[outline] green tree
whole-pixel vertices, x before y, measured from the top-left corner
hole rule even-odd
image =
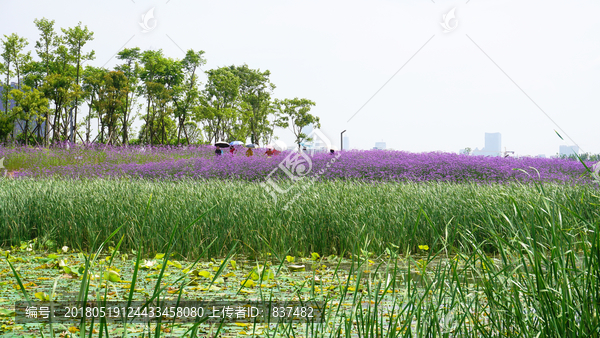
[[[65,35],[64,37],[65,43],[69,48],[76,70],[75,84],[79,87],[80,77],[81,61],[93,60],[95,52],[93,50],[89,53],[85,54],[82,53],[82,49],[88,42],[93,40],[93,32],[89,31],[87,27],[81,28],[81,23],[80,21],[76,27],[62,30]],[[75,101],[74,106],[75,112],[71,122],[72,129],[75,128],[72,132],[71,137],[71,142],[75,142],[75,136],[76,130],[75,126],[77,125],[78,101],[81,95],[75,95]]]
[[[122,109],[125,105],[127,95],[129,91],[128,84],[128,80],[122,71],[110,71],[104,75],[104,80],[98,92],[98,108],[102,113],[102,128],[106,127],[107,129],[108,137],[107,144],[112,144],[114,139],[117,137],[117,128],[120,117],[124,110]]]
[[[7,72],[6,85],[8,89],[11,72],[10,71],[10,66],[14,65],[14,74],[17,78],[17,88],[21,88],[21,80],[22,70],[25,64],[31,61],[31,52],[23,53],[24,49],[28,44],[26,39],[18,36],[18,35],[14,33],[9,36],[4,35],[5,39],[2,40],[3,50],[2,56],[6,65]]]
[[[80,95],[80,88],[75,82],[76,71],[72,63],[72,58],[68,48],[61,44],[55,49],[53,60],[50,67],[50,75],[46,77],[45,81],[42,88],[47,98],[53,102],[54,106],[50,113],[54,117],[49,119],[52,137],[52,141],[63,140],[67,140],[68,136],[70,122],[69,118],[74,107],[72,103],[77,95]]]
[[[98,134],[96,138],[101,136],[100,132],[103,130],[101,126],[101,112],[99,106],[100,101],[98,97],[100,90],[104,85],[104,77],[108,72],[108,70],[87,65],[82,74],[82,82],[83,98],[88,102],[88,112],[86,120],[86,143],[91,142],[91,118],[95,116],[98,120]]]
[[[66,118],[66,114],[62,114],[63,110],[67,107],[69,103],[73,101],[78,89],[75,85],[72,77],[62,74],[52,74],[47,77],[42,89],[46,97],[53,102],[54,106],[54,120],[51,126],[52,128],[52,141],[55,142],[61,138],[61,128],[62,130],[62,140],[67,140],[68,122]]]
[[[296,138],[295,142],[297,143],[299,149],[302,142],[307,141],[313,141],[308,136],[302,132],[303,128],[311,124],[317,129],[321,127],[319,118],[309,113],[311,109],[315,104],[314,102],[307,99],[294,98],[292,99],[278,100],[276,103],[278,112],[275,124],[280,127],[285,128],[291,128]]]
[[[54,51],[61,43],[61,39],[54,29],[55,20],[42,19],[33,21],[40,32],[40,37],[38,41],[36,41],[35,48],[38,55],[42,61],[41,61],[45,69],[45,74],[46,76],[50,75],[50,68],[54,58]]]
[[[200,91],[198,87],[199,83],[197,74],[197,70],[207,62],[203,57],[204,51],[195,52],[194,50],[188,50],[185,57],[181,62],[184,78],[181,84],[174,86],[173,96],[173,100],[175,107],[174,114],[177,121],[177,142],[179,145],[182,132],[185,136],[187,144],[190,143],[187,126],[190,122],[189,120],[193,107],[198,106],[200,95]]]
[[[197,108],[195,120],[204,123],[209,142],[223,140],[232,140],[246,134],[246,132],[238,130],[245,127],[240,123],[240,115],[238,110],[239,104],[239,95],[240,79],[226,67],[206,71],[208,78],[205,88],[202,92],[201,99],[202,104]],[[234,128],[237,124],[238,129]]]
[[[244,103],[241,106],[244,124],[246,124],[250,139],[253,144],[258,144],[261,140],[265,142],[272,137],[273,131],[273,127],[269,121],[269,116],[274,114],[274,105],[271,98],[275,85],[271,83],[269,78],[270,74],[269,70],[262,72],[259,70],[250,69],[247,65],[236,67],[231,65],[229,68],[240,80],[240,97]]]
[[[38,126],[34,129],[34,133],[44,121],[44,117],[48,109],[48,99],[44,97],[43,93],[34,88],[25,85],[22,89],[13,89],[10,93],[11,98],[15,101],[15,107],[12,109],[17,119],[17,123],[21,122],[18,120],[24,120],[24,126],[20,126],[23,132],[26,145],[27,145],[30,138],[29,125],[32,120],[36,121]]]
[[[2,53],[0,54],[3,60],[2,74],[6,76],[6,80],[3,87],[2,98],[5,111],[5,115],[8,115],[9,103],[9,94],[11,89],[10,80],[13,75],[17,75],[17,88],[20,88],[21,71],[24,64],[30,60],[30,52],[24,54],[23,51],[28,44],[25,38],[20,37],[14,33],[9,36],[4,35],[4,39],[1,40],[2,46]]]
[[[117,58],[126,62],[115,69],[123,72],[127,79],[127,90],[125,102],[121,116],[122,118],[122,136],[122,144],[128,144],[129,138],[129,130],[131,123],[131,115],[133,107],[140,89],[139,84],[139,80],[141,70],[139,65],[140,57],[141,57],[140,48],[124,49],[117,54]]]

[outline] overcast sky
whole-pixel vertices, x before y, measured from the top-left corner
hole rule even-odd
[[[434,151],[456,152],[463,147],[484,147],[484,132],[501,132],[502,146],[523,155],[556,154],[560,144],[577,145],[585,152],[600,153],[600,1],[515,1],[370,0],[236,1],[149,0],[69,1],[65,0],[21,1],[0,0],[0,35],[15,33],[28,38],[31,50],[39,36],[33,19],[45,17],[56,21],[57,28],[73,27],[80,21],[94,32],[94,40],[85,48],[95,50],[97,56],[91,65],[112,67],[117,63],[114,54],[123,48],[162,49],[168,57],[182,58],[186,49],[204,50],[208,62],[204,70],[222,66],[247,64],[252,68],[271,71],[277,98],[307,98],[317,102],[312,112],[321,118],[323,132],[339,147],[340,131],[346,130],[353,148],[369,149],[382,139],[391,148],[415,152]],[[285,143],[292,144],[291,131],[280,130],[276,133]],[[141,25],[142,16],[154,8],[154,18],[146,23],[147,33]],[[444,21],[443,16],[454,8],[455,19]],[[555,133],[555,128],[566,139],[562,142]]]

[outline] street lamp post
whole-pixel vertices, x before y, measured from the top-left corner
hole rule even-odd
[[[341,140],[340,147],[340,151],[343,150],[343,134],[347,131],[345,130],[341,132],[340,139]]]

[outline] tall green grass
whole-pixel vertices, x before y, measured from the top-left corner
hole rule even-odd
[[[550,186],[518,187],[447,185],[345,185],[338,182],[320,185],[298,202],[298,208],[287,216],[298,222],[299,230],[288,227],[288,234],[276,240],[267,233],[285,220],[285,212],[279,211],[263,216],[277,221],[261,226],[259,216],[241,218],[246,222],[234,223],[242,233],[232,235],[220,225],[235,218],[230,212],[255,208],[267,212],[271,210],[250,198],[259,196],[254,187],[246,184],[202,185],[196,191],[193,184],[78,182],[47,181],[45,185],[24,181],[37,189],[39,201],[45,201],[45,188],[60,196],[80,190],[80,196],[103,196],[113,187],[113,194],[130,213],[122,228],[116,227],[105,238],[97,252],[110,243],[106,239],[122,237],[116,247],[125,245],[127,236],[141,236],[146,227],[156,229],[131,242],[145,247],[162,244],[155,239],[164,235],[164,249],[169,252],[185,242],[199,240],[199,232],[214,240],[203,249],[208,252],[217,244],[232,243],[226,255],[219,249],[213,253],[225,256],[220,271],[237,249],[234,243],[239,239],[247,252],[268,251],[281,268],[283,255],[290,249],[310,245],[317,249],[329,250],[321,233],[311,233],[310,217],[321,224],[348,224],[347,233],[324,232],[329,239],[348,237],[340,247],[352,254],[347,278],[339,281],[340,295],[334,299],[315,292],[315,281],[308,282],[313,299],[327,302],[325,323],[294,327],[289,324],[277,325],[277,336],[291,337],[592,337],[600,335],[600,220],[597,216],[597,198],[589,188]],[[165,215],[182,215],[187,209],[178,200],[196,201],[195,207],[217,206],[203,218],[189,217],[196,220],[180,231],[180,218],[173,218],[170,223],[163,223]],[[98,222],[105,221],[108,232],[118,219],[110,220],[105,209],[120,203],[92,205],[87,209],[98,212]],[[387,247],[387,254],[378,266],[366,268],[373,251]],[[430,246],[427,257],[410,255],[413,242]],[[328,213],[310,212],[311,208],[319,209],[320,203],[331,208],[339,223],[325,217]],[[164,337],[159,324],[140,336]],[[51,215],[58,216],[70,209],[60,203],[58,208],[48,210]],[[168,206],[180,213],[157,213],[158,209]],[[98,237],[105,236],[99,227],[86,230]],[[23,195],[28,189],[20,188],[22,200],[33,199],[35,194]],[[351,202],[372,198],[375,203],[361,204]],[[196,336],[199,323],[190,329],[189,336]],[[393,214],[405,215],[400,222],[394,223]],[[101,323],[99,337],[106,331],[106,324]],[[345,207],[352,211],[347,214],[335,211]],[[296,231],[304,231],[308,235],[296,238]],[[159,297],[163,289],[157,288],[152,296]],[[270,296],[261,292],[261,300],[268,301]],[[220,325],[210,335],[219,336]],[[177,198],[183,189],[190,195]],[[86,290],[86,278],[82,278],[82,290]],[[18,189],[12,182],[2,186]],[[71,204],[71,211],[82,204]],[[225,191],[220,198],[210,197]],[[127,207],[138,205],[139,211]],[[135,272],[140,264],[138,254]]]
[[[149,252],[162,252],[176,224],[182,224],[211,207],[216,208],[186,233],[186,240],[174,243],[173,251],[191,259],[203,252],[207,243],[214,239],[216,244],[207,251],[210,256],[223,256],[238,242],[240,252],[253,257],[270,251],[303,256],[315,251],[325,255],[350,252],[356,243],[370,242],[366,250],[378,255],[389,250],[401,252],[416,251],[419,245],[428,245],[435,250],[443,247],[446,252],[473,252],[470,242],[481,243],[483,253],[501,254],[501,247],[492,240],[496,235],[510,241],[526,230],[514,224],[538,224],[541,245],[552,246],[554,239],[548,235],[549,223],[541,223],[540,214],[549,199],[560,205],[560,220],[565,224],[562,235],[573,239],[576,251],[585,249],[583,241],[590,233],[589,224],[598,219],[596,191],[593,187],[545,185],[543,194],[533,186],[426,183],[392,184],[370,184],[351,182],[329,182],[316,184],[304,191],[285,211],[282,206],[298,191],[294,190],[287,196],[281,196],[277,206],[258,184],[240,182],[202,181],[162,182],[111,180],[70,181],[49,179],[41,180],[0,180],[0,245],[7,246],[36,238],[41,245],[49,240],[59,247],[63,245],[84,250],[94,250],[92,244],[106,238],[122,224],[124,237],[122,244],[123,250],[135,249],[141,240]],[[150,195],[153,203],[147,205]]]

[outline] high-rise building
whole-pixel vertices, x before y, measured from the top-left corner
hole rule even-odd
[[[386,142],[382,142],[384,141],[380,142],[376,142],[375,145],[374,149],[383,150],[387,149],[386,148]]]
[[[477,148],[473,151],[473,155],[486,156],[502,156],[501,141],[501,133],[485,133],[485,147],[480,150]]]
[[[352,149],[350,147],[350,141],[349,136],[344,136],[343,139],[343,148],[344,150],[348,150]]]
[[[489,157],[490,156],[501,156],[502,154],[501,143],[501,134],[499,133],[485,133],[485,151],[490,153]]]
[[[561,145],[559,148],[559,155],[562,156],[568,156],[578,154],[579,150],[579,147],[577,146],[573,146]]]

